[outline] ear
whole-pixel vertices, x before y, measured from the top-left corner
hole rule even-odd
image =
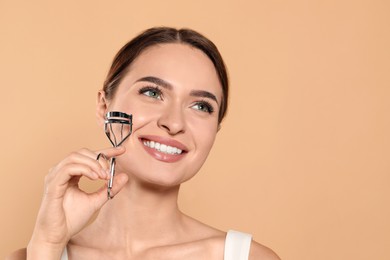
[[[217,132],[217,134],[220,130],[222,126],[220,123],[218,125]]]
[[[105,92],[102,90],[101,89],[98,93],[97,97],[96,110],[96,117],[99,127],[103,127],[104,126],[105,116],[107,112],[108,108],[108,104],[109,105],[105,96]]]

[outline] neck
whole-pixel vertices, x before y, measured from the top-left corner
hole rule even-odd
[[[183,222],[183,216],[178,208],[177,201],[179,186],[167,188],[156,188],[133,180],[128,183],[115,197],[104,205],[92,226],[98,229],[100,233],[105,235],[104,241],[111,241],[111,246],[118,247],[126,246],[128,248],[141,249],[147,245],[150,245],[153,239],[153,244],[162,244],[173,240],[178,237],[181,228],[178,229]]]

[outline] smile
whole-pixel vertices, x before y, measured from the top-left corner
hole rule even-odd
[[[182,154],[183,151],[180,149],[179,148],[159,143],[154,141],[150,141],[144,140],[143,143],[146,146],[153,149],[157,150],[157,151],[162,153],[174,155],[175,154],[179,155]]]

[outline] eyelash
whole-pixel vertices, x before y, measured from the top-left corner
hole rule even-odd
[[[202,100],[203,101],[196,102],[194,106],[196,105],[200,106],[198,105],[201,105],[205,106],[205,108],[207,110],[199,109],[199,111],[208,112],[206,113],[212,114],[214,112],[214,108],[213,107],[208,101]]]
[[[155,86],[147,86],[140,89],[138,90],[139,94],[149,97],[157,99],[162,99],[162,91],[159,87]],[[204,100],[203,100],[195,103],[192,107],[197,106],[203,106],[205,107],[205,111],[204,109],[199,109],[197,110],[202,111],[211,114],[214,112],[214,108],[213,107],[208,101]],[[156,94],[156,96],[149,95],[145,94],[148,92],[155,92]]]
[[[162,99],[162,91],[159,87],[151,86],[146,86],[148,87],[144,87],[138,90],[139,94],[140,94],[153,98],[158,99]],[[155,92],[157,96],[158,97],[154,96],[145,94],[148,92]]]

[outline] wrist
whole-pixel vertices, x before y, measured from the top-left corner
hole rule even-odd
[[[42,241],[37,241],[32,239],[29,243],[27,247],[27,260],[33,260],[37,259],[42,260],[40,259],[51,260],[59,260],[66,245],[67,244],[55,244]]]

